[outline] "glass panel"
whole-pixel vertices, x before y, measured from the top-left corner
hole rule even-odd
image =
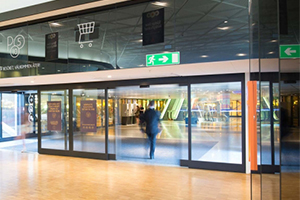
[[[68,90],[56,90],[52,91],[41,91],[41,136],[42,140],[41,147],[44,148],[50,149],[69,150],[68,140],[69,142],[69,134],[68,130],[69,120],[69,97]],[[47,106],[51,103],[51,107]],[[51,115],[55,112],[54,116]]]
[[[2,93],[2,138],[6,138],[19,136],[18,135],[18,126],[17,115],[18,117],[17,110],[18,112],[17,94],[12,94]],[[24,106],[22,111],[25,112],[25,109]],[[23,108],[18,108],[21,109]]]
[[[273,127],[274,131],[274,148],[275,153],[274,157],[275,161],[274,165],[280,165],[280,120],[279,101],[279,84],[277,83],[273,83],[273,117],[274,123]]]
[[[260,132],[261,136],[261,161],[263,165],[271,165],[272,163],[272,159],[271,138],[271,123],[270,96],[270,87],[269,82],[261,82],[261,90],[259,91],[261,96],[261,101],[260,106],[261,106],[260,110],[261,130]]]
[[[119,118],[118,112],[119,108],[119,101],[117,97],[115,95],[115,90],[108,90],[108,106],[109,118],[108,137],[109,142],[108,147],[108,154],[113,154],[117,153],[115,151],[116,146],[115,145],[116,141],[115,136],[116,136],[115,131],[115,124],[116,126],[115,120]]]
[[[105,95],[104,90],[90,89],[78,89],[73,91],[73,129],[74,147],[74,151],[82,151],[100,153],[105,153]],[[88,115],[89,113],[95,114],[94,118],[96,118],[96,129],[90,131],[86,129],[93,128],[94,124],[90,120],[94,121],[93,116]],[[90,109],[91,111],[85,111],[85,109]],[[94,112],[96,113],[93,113],[93,109],[95,109]],[[91,124],[87,124],[88,121]],[[92,103],[95,102],[95,105]],[[88,108],[84,107],[89,106]],[[93,107],[96,106],[96,109]],[[84,122],[80,121],[83,120]]]
[[[137,114],[139,112],[141,117],[147,109],[150,100],[155,100],[155,109],[160,112],[160,124],[162,131],[156,138],[155,159],[150,163],[163,164],[179,165],[179,159],[188,159],[187,142],[188,138],[187,115],[187,87],[184,86],[180,87],[176,85],[151,85],[150,88],[139,88],[138,86],[128,87],[124,87],[116,89],[116,93],[118,108],[116,114],[117,152],[118,159],[132,160],[142,162],[149,162],[149,153],[150,143],[145,133],[145,124],[138,124],[139,120]]]
[[[241,82],[231,82],[229,83],[221,83],[195,84],[191,85],[192,104],[192,160],[203,161],[229,163],[242,164],[242,118],[235,115],[241,111],[239,106],[232,106],[237,102],[241,102]],[[233,115],[230,113],[236,113]]]

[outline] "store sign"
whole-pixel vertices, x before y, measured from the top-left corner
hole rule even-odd
[[[11,71],[20,70],[27,69],[38,68],[40,67],[40,63],[33,63],[31,64],[17,65],[1,66],[0,67],[0,71]]]
[[[13,58],[17,58],[19,55],[22,48],[24,47],[25,43],[25,37],[22,35],[20,34],[14,37],[12,36],[8,36],[7,39],[7,48],[10,53],[11,57]]]
[[[50,61],[57,60],[58,58],[58,32],[54,33],[51,33],[46,35],[45,38],[46,42],[45,51],[45,59],[46,61]]]
[[[79,103],[81,104],[80,111],[81,109],[80,127],[80,131],[83,132],[97,132],[97,115],[96,110],[97,112],[96,100],[83,100]]]
[[[300,44],[295,44],[297,45],[280,45],[280,58],[300,58]]]
[[[99,33],[100,25],[93,21],[90,22],[77,24],[77,28],[75,28],[76,37],[75,41],[79,43],[80,48],[84,48],[85,44],[89,47],[92,47],[94,40],[99,38]]]
[[[61,117],[61,101],[47,101],[47,128],[48,130],[57,131],[61,131],[62,129],[62,125],[61,127],[62,122]]]
[[[159,43],[163,43],[164,41],[164,8],[162,8],[162,9],[150,11],[150,12],[143,13],[142,17],[143,27],[142,25],[143,37],[143,45],[149,45]]]
[[[149,66],[166,65],[176,64],[180,64],[180,52],[172,52],[170,53],[154,54],[146,55],[146,65]]]

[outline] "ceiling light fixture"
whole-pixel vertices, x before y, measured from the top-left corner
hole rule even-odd
[[[153,2],[152,4],[158,6],[167,6],[167,3],[166,2],[162,2],[156,1],[157,2]]]
[[[218,27],[219,30],[226,30],[230,29],[230,27]]]
[[[269,54],[274,54],[274,52],[272,51],[270,52],[267,53]]]
[[[278,41],[276,40],[271,40],[270,42],[274,43]]]
[[[227,24],[229,22],[226,20],[224,20],[224,23]]]
[[[109,75],[106,77],[110,78],[113,76]]]
[[[244,53],[239,53],[235,55],[239,56],[246,56],[246,54]]]
[[[58,27],[62,26],[62,24],[55,22],[49,24],[51,24],[51,26]]]
[[[203,55],[200,57],[205,58],[209,57],[207,56],[209,55]]]

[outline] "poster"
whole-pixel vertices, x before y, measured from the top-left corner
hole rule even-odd
[[[62,129],[61,108],[61,101],[47,101],[47,129],[53,131],[61,131]]]
[[[56,33],[51,33],[46,35],[45,38],[46,42],[45,51],[45,60],[48,61],[57,60],[58,58],[58,32],[54,32]]]
[[[80,104],[81,105],[80,109],[81,113],[80,126],[81,132],[97,132],[97,113],[96,100],[82,100]]]
[[[163,43],[164,41],[164,8],[162,8],[162,9],[150,11],[150,12],[143,13],[142,19],[143,23],[143,46],[153,44],[159,43]]]

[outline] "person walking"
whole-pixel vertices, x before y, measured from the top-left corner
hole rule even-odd
[[[146,122],[146,133],[150,142],[150,159],[154,159],[154,155],[156,143],[156,138],[157,134],[161,132],[160,127],[159,129],[160,119],[160,112],[155,110],[155,103],[154,101],[150,101],[149,103],[149,107],[146,111],[143,116],[143,121]]]

